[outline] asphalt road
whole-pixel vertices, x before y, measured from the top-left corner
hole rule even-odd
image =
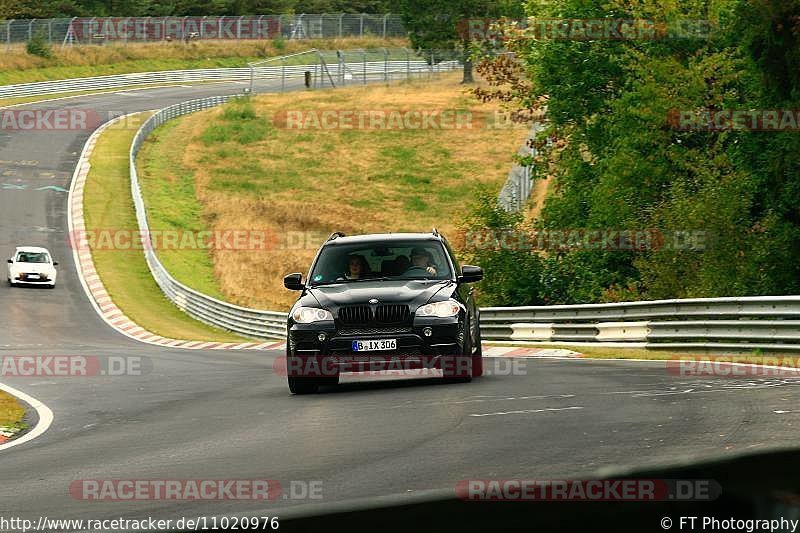
[[[44,435],[26,444],[0,452],[0,516],[66,518],[172,518],[201,515],[277,513],[287,507],[366,500],[389,495],[411,495],[437,489],[452,490],[459,480],[474,478],[583,478],[610,470],[661,465],[795,445],[800,413],[792,409],[800,397],[797,380],[688,378],[671,375],[663,363],[574,360],[529,360],[512,375],[491,375],[468,384],[446,385],[435,379],[349,383],[314,396],[290,397],[284,378],[272,372],[276,352],[226,352],[173,350],[137,343],[109,329],[94,313],[78,281],[67,239],[67,194],[50,186],[67,189],[78,155],[90,131],[0,131],[0,254],[9,256],[16,244],[46,245],[60,262],[59,285],[53,290],[0,287],[0,356],[33,355],[86,355],[104,360],[121,357],[146,359],[146,375],[1,379],[47,404],[55,414],[53,425]],[[284,488],[304,482],[322,482],[322,499],[282,498],[274,502],[95,502],[73,498],[68,489],[74,481],[84,479],[254,479],[277,479]],[[241,91],[242,85],[205,85],[89,96],[29,106],[33,108],[75,108],[122,113],[153,109],[191,98]],[[496,359],[487,366],[501,371]]]

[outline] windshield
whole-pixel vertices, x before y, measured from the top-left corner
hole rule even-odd
[[[23,263],[50,263],[50,258],[48,253],[42,252],[21,252],[17,254],[16,262]]]
[[[315,285],[337,282],[353,282],[372,279],[451,279],[451,269],[441,244],[436,241],[382,242],[326,246],[322,250],[310,276],[310,284]]]

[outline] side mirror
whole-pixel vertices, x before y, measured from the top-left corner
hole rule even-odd
[[[53,266],[57,266],[60,264],[56,261],[54,261],[53,264]]]
[[[302,274],[298,273],[293,273],[284,277],[284,285],[286,289],[297,291],[302,290],[306,287],[302,282]]]
[[[13,262],[13,259],[9,259],[8,258],[7,263],[12,264],[13,264],[14,260]]]
[[[477,282],[483,279],[483,272],[482,268],[475,266],[467,265],[463,265],[461,274],[458,278],[458,283],[470,283]]]

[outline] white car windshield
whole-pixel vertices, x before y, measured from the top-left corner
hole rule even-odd
[[[16,262],[23,263],[49,263],[50,259],[49,254],[42,252],[19,252],[16,259]]]

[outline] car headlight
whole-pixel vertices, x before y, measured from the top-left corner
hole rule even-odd
[[[294,321],[298,323],[305,324],[323,321],[333,321],[333,317],[331,313],[324,309],[305,307],[298,307],[292,314]]]
[[[441,301],[443,302],[430,303],[422,306],[417,309],[416,314],[417,316],[426,317],[436,317],[443,318],[452,317],[458,315],[461,309],[460,305],[454,300]]]

